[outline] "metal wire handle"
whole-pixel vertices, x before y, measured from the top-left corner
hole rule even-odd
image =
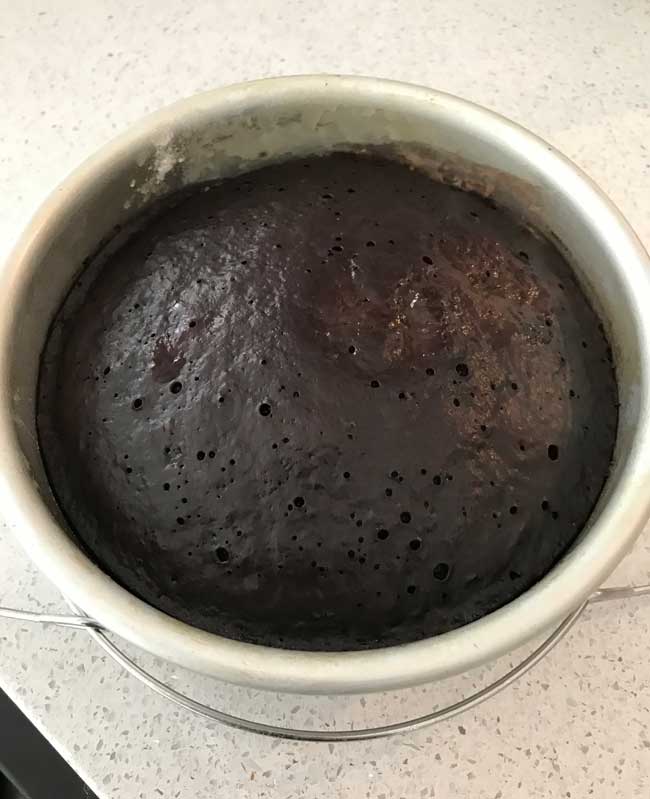
[[[590,603],[633,598],[650,595],[650,584],[636,586],[603,588],[596,591],[576,610],[564,619],[542,643],[524,659],[495,681],[459,701],[421,716],[386,725],[361,729],[339,730],[315,730],[299,729],[265,723],[233,715],[195,700],[162,682],[139,665],[108,638],[102,625],[68,602],[77,615],[63,615],[36,613],[0,606],[0,617],[32,622],[49,623],[70,628],[83,629],[125,670],[153,691],[174,703],[198,715],[237,729],[285,739],[318,742],[341,742],[373,739],[417,730],[448,719],[473,708],[496,695],[530,670],[563,639]]]

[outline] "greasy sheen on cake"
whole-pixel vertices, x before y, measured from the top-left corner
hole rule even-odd
[[[461,626],[505,604],[540,579],[566,551],[588,519],[609,471],[617,427],[617,391],[608,343],[597,316],[558,247],[493,202],[433,180],[417,170],[386,158],[339,153],[283,163],[178,194],[136,223],[123,241],[91,257],[54,320],[41,362],[37,416],[41,450],[54,494],[72,533],[101,568],[138,597],[180,620],[232,638],[288,648],[327,650],[361,649],[422,639]]]

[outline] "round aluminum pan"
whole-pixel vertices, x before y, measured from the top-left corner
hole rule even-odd
[[[161,657],[203,673],[248,686],[305,693],[361,692],[403,687],[460,673],[510,651],[576,609],[612,570],[638,536],[650,514],[650,373],[648,357],[650,336],[650,262],[644,249],[619,213],[587,177],[549,145],[522,128],[478,106],[430,89],[377,79],[321,75],[264,80],[208,92],[180,102],[150,116],[88,160],[57,188],[33,219],[0,275],[0,505],[3,518],[36,564],[66,596],[114,633]],[[377,147],[437,176],[494,197],[558,241],[603,320],[614,349],[621,405],[615,462],[604,492],[587,525],[572,548],[542,580],[510,604],[462,628],[414,643],[360,652],[296,652],[237,642],[193,628],[152,608],[112,581],[80,550],[62,522],[43,472],[35,430],[35,396],[39,359],[50,321],[86,257],[150,202],[185,185],[244,172],[266,163],[297,155]]]

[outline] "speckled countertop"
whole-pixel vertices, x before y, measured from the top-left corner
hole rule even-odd
[[[4,98],[0,139],[0,257],[5,254],[39,202],[68,171],[110,137],[144,113],[195,91],[236,81],[275,74],[327,71],[371,74],[427,84],[478,101],[528,126],[576,160],[616,201],[646,244],[650,246],[650,87],[645,56],[650,50],[650,6],[643,0],[625,2],[500,0],[458,3],[453,0],[356,0],[344,3],[325,0],[223,0],[216,2],[77,0],[0,0],[0,97]],[[395,798],[470,796],[476,799],[523,797],[648,797],[650,786],[650,602],[613,602],[589,610],[567,640],[517,685],[474,712],[421,733],[367,743],[327,745],[290,743],[227,730],[167,704],[122,672],[82,633],[0,620],[0,683],[102,798],[308,797]],[[302,699],[230,688],[141,658],[160,675],[200,697],[242,712],[303,725],[375,723],[404,716],[471,690],[508,662],[429,688],[365,697]],[[0,531],[0,603],[34,609],[65,610],[58,592],[31,565],[5,531]],[[612,584],[650,580],[650,534],[646,535],[611,579]]]

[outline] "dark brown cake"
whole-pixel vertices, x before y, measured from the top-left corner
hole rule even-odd
[[[598,320],[557,248],[487,200],[453,189],[395,162],[345,153],[276,165],[177,197],[108,257],[97,256],[77,281],[55,321],[42,360],[38,413],[42,452],[52,487],[71,528],[102,568],[145,601],[198,627],[250,641],[304,649],[353,649],[415,640],[457,627],[505,604],[545,574],[573,540],[589,516],[609,470],[617,423],[617,395],[610,352]]]

